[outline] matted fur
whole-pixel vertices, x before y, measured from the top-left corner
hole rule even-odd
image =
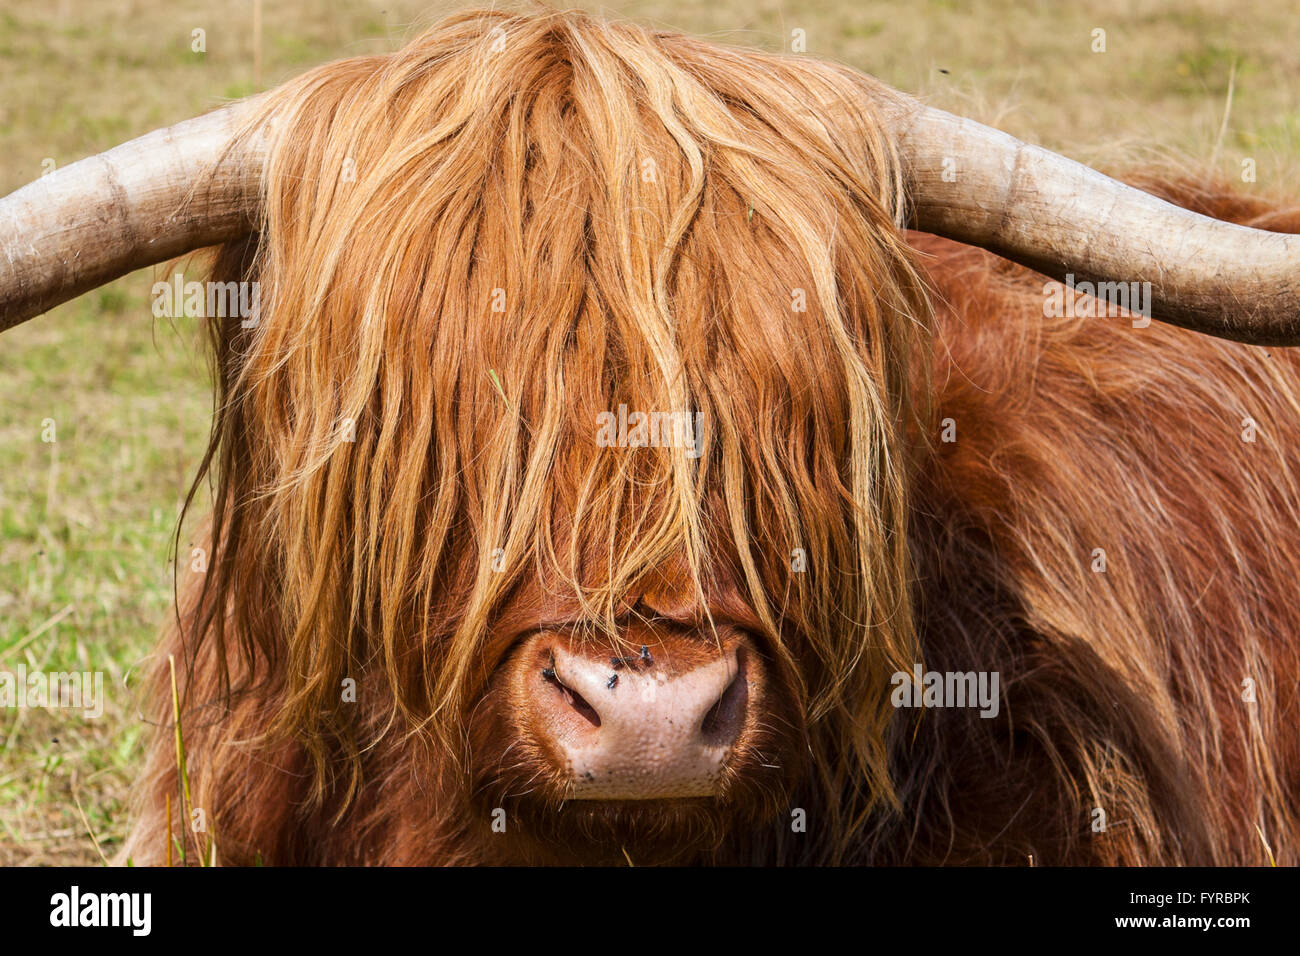
[[[1262,862],[1265,835],[1280,861],[1295,861],[1297,771],[1295,602],[1300,384],[1292,357],[1115,319],[1043,319],[1043,279],[979,251],[905,233],[898,158],[872,107],[890,92],[835,65],[738,50],[571,13],[469,13],[446,20],[396,54],[330,63],[272,93],[263,115],[273,119],[260,235],[219,251],[213,278],[261,281],[260,322],[213,322],[219,405],[204,473],[216,478],[209,571],[185,579],[177,626],[162,649],[178,656],[192,805],[205,809],[218,858],[228,863],[701,862]],[[545,780],[538,794],[476,792],[510,748],[470,729],[501,702],[491,688],[517,626],[557,595],[578,604],[595,639],[615,640],[629,602],[663,574],[687,581],[701,605],[730,600],[752,611],[753,635],[793,705],[776,715],[797,738],[784,778],[747,789],[739,779],[707,810],[648,809],[613,821],[584,816]],[[894,712],[889,676],[918,662],[931,669],[1000,671],[1004,694],[996,720],[957,710]],[[179,793],[164,666],[150,695],[164,728],[152,745],[124,858],[156,863],[165,851],[164,795]],[[700,449],[599,447],[595,416],[618,408],[701,413]],[[579,814],[566,843],[538,833],[564,814]],[[506,801],[516,829],[492,833],[488,813]],[[1274,214],[1267,226],[1300,230],[1300,217]],[[791,833],[790,809],[807,810],[807,832]],[[1239,439],[1245,415],[1260,423],[1254,444]],[[937,441],[942,419],[955,420],[957,442]],[[1106,573],[1090,570],[1093,548],[1106,549]],[[1258,703],[1242,702],[1243,678],[1255,681]],[[1104,808],[1109,827],[1092,833],[1093,808]]]

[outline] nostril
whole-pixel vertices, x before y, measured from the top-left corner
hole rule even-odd
[[[598,727],[602,724],[598,712],[579,694],[564,684],[558,677],[553,666],[543,669],[542,676],[545,681],[558,691],[568,705],[594,727]]]
[[[738,737],[744,720],[748,695],[748,688],[743,658],[738,658],[738,669],[736,675],[713,706],[706,712],[701,725],[701,734],[707,744],[715,747],[730,744]]]

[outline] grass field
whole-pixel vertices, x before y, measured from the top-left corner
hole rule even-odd
[[[155,270],[134,274],[0,336],[0,670],[102,670],[108,697],[103,716],[92,721],[71,710],[0,709],[0,864],[89,863],[111,852],[122,835],[124,802],[146,729],[128,689],[172,606],[170,551],[181,501],[198,463],[210,417],[210,390],[193,320],[154,321],[147,301]],[[1296,17],[1281,4],[1259,0],[1176,2],[1101,0],[1088,5],[932,0],[781,2],[769,0],[678,1],[589,6],[734,43],[787,51],[800,29],[809,54],[844,61],[907,91],[1110,171],[1170,157],[1213,166],[1236,179],[1243,159],[1255,160],[1258,181],[1242,188],[1285,194],[1300,168],[1300,61],[1294,46]],[[255,58],[252,0],[6,0],[0,12],[0,195],[43,173],[150,130],[277,83],[315,64],[343,56],[390,50],[441,14],[465,5],[383,0],[265,0],[259,72]],[[194,30],[204,30],[205,53],[192,51]],[[1106,52],[1092,52],[1097,29],[1105,31]]]

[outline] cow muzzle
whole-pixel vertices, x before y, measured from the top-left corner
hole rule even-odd
[[[526,730],[567,776],[570,800],[644,800],[717,796],[727,761],[740,740],[761,691],[761,661],[743,637],[703,638],[675,636],[642,644],[625,643],[614,649],[544,633],[527,642],[515,677],[522,681],[522,714]]]

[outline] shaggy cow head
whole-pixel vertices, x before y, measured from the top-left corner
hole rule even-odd
[[[558,18],[518,21],[465,17],[390,57],[327,67],[274,94],[257,128],[270,130],[262,239],[238,277],[261,284],[258,323],[226,322],[216,341],[223,392],[214,452],[220,463],[216,571],[199,630],[222,629],[215,608],[233,609],[232,632],[255,637],[261,658],[283,660],[286,688],[278,723],[329,761],[324,742],[356,732],[339,682],[373,672],[389,677],[354,706],[393,708],[485,815],[500,807],[540,841],[586,840],[647,855],[638,833],[681,851],[717,835],[720,822],[786,812],[801,778],[832,783],[828,746],[867,800],[889,792],[881,747],[889,673],[914,659],[903,539],[904,433],[912,421],[908,364],[929,313],[901,233],[897,164],[870,106],[871,83],[847,70],[790,66],[673,37]]]

